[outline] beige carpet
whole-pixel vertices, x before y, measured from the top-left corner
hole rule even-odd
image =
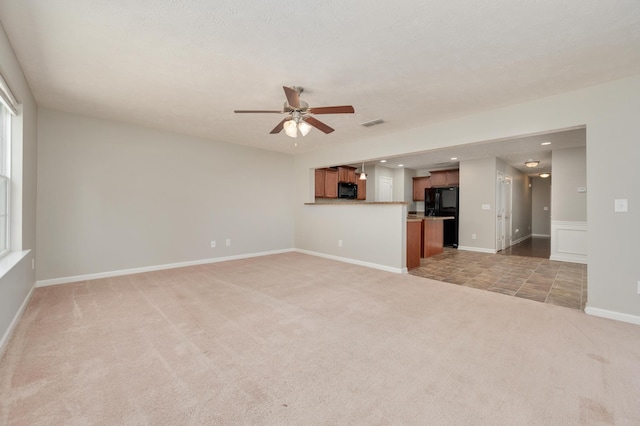
[[[406,275],[398,275],[295,253],[273,256],[77,283],[37,289],[0,363],[0,423],[14,425],[176,425],[180,424],[341,425],[427,424],[492,425],[640,425],[640,327],[585,315],[579,311]]]

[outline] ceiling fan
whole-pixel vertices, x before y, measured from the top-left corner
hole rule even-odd
[[[283,86],[287,101],[284,104],[282,110],[235,110],[234,113],[272,113],[289,114],[269,133],[276,134],[280,132],[284,129],[287,135],[294,138],[298,136],[298,130],[304,137],[314,127],[327,134],[333,132],[334,129],[313,117],[312,114],[333,114],[354,113],[354,106],[338,106],[318,107],[310,108],[306,102],[300,100],[300,95],[303,91],[303,87],[289,87]]]

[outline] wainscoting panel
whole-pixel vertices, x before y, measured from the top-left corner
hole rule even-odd
[[[550,259],[552,260],[587,264],[587,222],[559,221],[551,221],[551,252]]]

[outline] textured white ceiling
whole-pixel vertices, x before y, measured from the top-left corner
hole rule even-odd
[[[640,73],[640,0],[486,0],[475,2],[464,0],[345,1],[239,0],[0,0],[0,18],[40,106],[119,120],[222,141],[293,153],[345,142],[533,99]],[[312,106],[354,104],[356,114],[317,116],[337,131],[327,136],[314,129],[306,138],[298,138],[298,148],[288,136],[268,134],[282,117],[273,114],[235,115],[233,109],[279,109],[285,100],[282,85],[305,87],[302,98]],[[384,124],[366,129],[358,124],[378,118],[386,120]]]

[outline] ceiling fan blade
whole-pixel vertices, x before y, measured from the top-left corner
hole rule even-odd
[[[294,108],[300,108],[300,105],[299,92],[295,89],[284,86],[283,87],[284,91],[287,98],[287,101],[290,106]]]
[[[333,106],[325,107],[309,108],[308,112],[315,114],[334,114],[351,113],[355,113],[353,106],[347,105],[349,106]]]
[[[283,129],[284,123],[289,120],[290,120],[290,117],[288,117],[284,119],[269,133],[272,134],[276,134],[282,131]]]
[[[330,133],[334,131],[334,129],[325,124],[311,116],[308,116],[303,118],[304,121],[323,132],[326,134]]]
[[[234,113],[284,113],[284,111],[268,110],[234,110]]]

